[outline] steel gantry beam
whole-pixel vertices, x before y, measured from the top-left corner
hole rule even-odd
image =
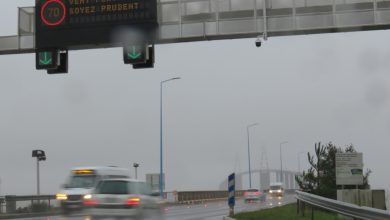
[[[281,36],[309,34],[389,29],[390,27],[390,0],[158,0],[158,17],[160,28],[157,44],[226,39]],[[28,53],[35,52],[35,46],[34,7],[21,7],[18,13],[18,35],[0,37],[0,54]],[[112,47],[116,45],[96,45],[95,48]]]

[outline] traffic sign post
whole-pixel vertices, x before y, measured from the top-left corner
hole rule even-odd
[[[234,215],[235,197],[235,173],[233,173],[229,175],[228,180],[228,198],[229,212],[229,216],[233,216]]]

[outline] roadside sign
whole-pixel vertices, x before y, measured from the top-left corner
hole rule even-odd
[[[159,190],[160,182],[160,175],[159,173],[157,174],[146,174],[146,181],[151,187],[153,191],[157,191]],[[163,174],[163,189],[165,189],[165,174]]]
[[[228,203],[229,207],[234,207],[235,205],[235,173],[231,173],[233,174],[229,175],[228,180]]]
[[[363,183],[363,157],[362,153],[336,153],[336,184],[339,185],[362,185]]]

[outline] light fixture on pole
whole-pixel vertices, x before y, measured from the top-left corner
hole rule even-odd
[[[135,169],[135,179],[138,179],[137,170],[137,169],[139,166],[139,164],[138,163],[134,163],[133,166]]]

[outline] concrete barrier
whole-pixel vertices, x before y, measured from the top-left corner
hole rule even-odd
[[[357,205],[362,206],[386,210],[386,205],[385,190],[369,190],[347,189],[349,190],[343,189],[345,190],[337,190],[337,200]]]
[[[385,190],[372,190],[372,207],[375,208],[385,210],[387,210],[386,203],[386,197]]]
[[[206,201],[210,201],[223,200],[227,199],[228,195],[228,191],[184,191],[182,192],[177,192],[178,196],[177,195],[177,200],[176,202],[180,204],[184,204],[201,203]],[[243,191],[236,191],[236,197],[239,198],[243,196]]]

